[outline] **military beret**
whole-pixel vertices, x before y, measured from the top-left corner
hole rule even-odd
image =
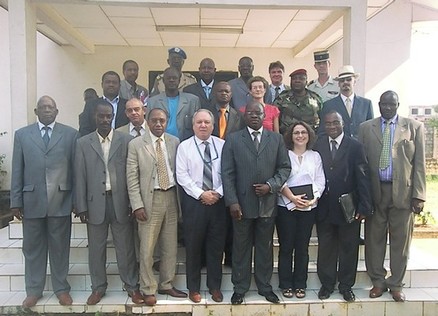
[[[187,57],[187,56],[183,49],[182,49],[178,47],[173,47],[168,50],[169,55],[173,53],[179,55],[181,58],[186,59]]]
[[[298,69],[294,71],[288,76],[292,77],[296,75],[303,75],[307,76],[307,71],[304,69]]]
[[[324,51],[320,51],[314,52],[314,62],[323,62],[329,60],[329,51],[325,50]]]

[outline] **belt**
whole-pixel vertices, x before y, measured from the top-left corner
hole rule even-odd
[[[156,188],[154,188],[154,191],[158,191],[165,192],[175,188],[175,186],[173,186],[166,189]]]

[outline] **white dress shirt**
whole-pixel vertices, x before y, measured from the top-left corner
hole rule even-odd
[[[113,136],[113,128],[109,133],[106,138],[104,138],[96,131],[97,134],[100,142],[103,153],[105,166],[106,178],[105,184],[106,186],[106,191],[110,191],[111,189],[110,174],[108,169],[108,165],[109,153]]]

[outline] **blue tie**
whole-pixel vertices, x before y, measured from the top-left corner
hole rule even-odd
[[[51,128],[47,126],[45,126],[42,128],[46,131],[45,132],[43,136],[43,141],[47,149],[50,140],[49,133],[49,131]]]
[[[207,100],[208,99],[210,95],[210,89],[212,89],[208,86],[204,86],[204,90],[206,95]]]

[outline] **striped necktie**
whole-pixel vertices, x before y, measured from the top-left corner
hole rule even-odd
[[[212,190],[213,188],[212,170],[211,157],[210,149],[208,141],[204,141],[205,148],[204,155],[204,159],[203,178],[203,182],[202,189],[205,191]]]

